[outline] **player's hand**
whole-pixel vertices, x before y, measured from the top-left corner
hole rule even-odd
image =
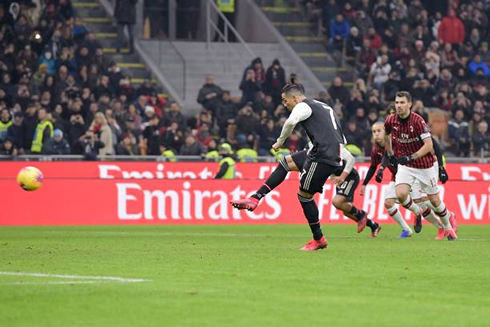
[[[375,177],[376,182],[381,183],[383,179],[383,175],[384,171],[383,169],[379,169]]]
[[[360,196],[364,196],[366,187],[365,185],[362,185],[359,192]]]
[[[443,184],[447,182],[448,178],[448,175],[446,169],[443,167],[439,167],[439,179]]]
[[[272,149],[277,152],[281,147],[283,145],[278,142],[277,142],[272,145]]]
[[[397,159],[399,163],[399,164],[404,165],[405,165],[415,160],[411,157],[413,156],[402,156]]]
[[[346,180],[344,179],[343,178],[339,176],[336,176],[332,178],[334,183],[337,186],[339,186]]]

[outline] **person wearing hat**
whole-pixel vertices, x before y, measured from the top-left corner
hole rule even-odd
[[[219,146],[219,153],[222,157],[222,158],[219,164],[219,170],[214,179],[224,179],[228,180],[235,179],[236,169],[236,161],[232,158],[233,152],[231,145],[227,143],[224,143]]]
[[[55,129],[53,134],[53,138],[49,139],[45,144],[43,148],[43,154],[58,155],[63,155],[70,154],[71,151],[70,146],[67,141],[63,138],[63,132],[59,129]]]

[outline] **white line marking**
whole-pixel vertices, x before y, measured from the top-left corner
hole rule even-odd
[[[127,283],[142,282],[151,281],[144,279],[134,279],[118,277],[110,276],[83,276],[77,275],[55,274],[36,273],[20,272],[4,272],[0,271],[0,275],[7,276],[16,276],[31,277],[50,278],[73,279],[85,279],[95,281],[109,281]]]
[[[99,283],[99,281],[51,281],[47,281],[45,282],[20,282],[4,283],[0,283],[0,285],[57,285],[76,284],[92,284]]]

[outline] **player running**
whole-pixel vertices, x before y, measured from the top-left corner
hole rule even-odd
[[[421,190],[425,192],[437,215],[441,220],[444,230],[444,236],[451,240],[456,240],[457,236],[450,223],[451,214],[447,209],[445,204],[440,198],[438,193],[437,182],[438,173],[437,168],[434,164],[434,158],[432,154],[433,146],[431,135],[428,127],[422,117],[415,113],[411,113],[412,100],[409,92],[397,92],[395,100],[396,114],[388,116],[384,124],[386,134],[385,139],[385,147],[391,164],[399,164],[395,180],[395,189],[397,198],[402,205],[414,213],[420,218],[422,211],[418,205],[414,203],[409,194],[411,188],[417,180],[420,184]]]
[[[319,213],[318,208],[313,198],[314,194],[322,192],[325,181],[332,175],[338,175],[342,167],[341,153],[345,140],[340,123],[334,113],[332,108],[321,102],[307,99],[304,95],[304,90],[303,86],[292,81],[282,89],[282,99],[284,106],[292,112],[283,127],[280,136],[272,147],[276,151],[282,146],[284,142],[291,134],[296,125],[300,123],[305,130],[312,144],[311,149],[306,152],[301,151],[283,158],[276,169],[267,180],[252,197],[230,202],[233,206],[239,209],[254,210],[262,197],[263,197],[282,182],[290,170],[301,170],[298,197],[314,238],[306,244],[301,250],[312,251],[327,247],[327,241],[320,228]],[[362,213],[357,208],[355,213],[361,218]]]
[[[411,236],[413,232],[401,215],[395,204],[397,202],[395,187],[395,178],[397,170],[397,165],[389,165],[385,149],[385,134],[383,122],[378,122],[372,125],[372,133],[375,144],[371,152],[371,164],[360,190],[360,196],[364,195],[366,186],[374,175],[378,166],[380,166],[375,178],[378,183],[382,182],[384,169],[388,168],[392,174],[390,183],[384,194],[385,200],[384,204],[387,211],[390,215],[402,228],[402,232],[398,238],[407,238]],[[441,222],[434,214],[429,199],[420,192],[420,187],[417,180],[411,188],[410,195],[415,203],[422,207],[422,216],[431,223],[438,229],[438,233],[435,239],[443,239],[445,231]],[[442,152],[439,145],[435,139],[432,139],[435,153],[439,166],[439,178],[444,184],[447,180],[447,173],[443,166],[442,159]],[[422,224],[420,219],[414,226],[416,231],[420,232]],[[454,218],[454,214],[451,214],[451,224],[456,232],[456,223]],[[420,204],[421,203],[425,204],[425,206]]]

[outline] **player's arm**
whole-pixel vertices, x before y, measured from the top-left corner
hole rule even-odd
[[[396,166],[398,163],[397,159],[394,155],[392,144],[391,135],[391,116],[389,116],[386,120],[384,124],[385,130],[385,138],[384,136],[385,144],[385,148],[388,160],[391,165]]]
[[[442,149],[438,141],[436,141],[432,136],[433,147],[435,155],[436,155],[439,166],[439,179],[443,184],[447,182],[448,178],[448,175],[446,170],[444,166]]]
[[[343,183],[354,167],[355,161],[355,159],[353,155],[346,149],[342,146],[341,154],[342,158],[345,162],[345,166],[342,172],[339,176],[333,178],[336,185],[339,185]]]
[[[399,163],[403,165],[418,159],[432,152],[433,150],[433,144],[430,132],[429,132],[428,128],[425,124],[425,122],[419,124],[420,129],[421,127],[422,132],[419,137],[423,141],[424,145],[416,152],[414,153],[410,156],[406,156],[399,158],[398,159]]]
[[[298,103],[294,108],[291,113],[291,114],[284,124],[282,128],[281,133],[275,144],[274,143],[273,148],[277,150],[279,148],[283,145],[285,141],[291,134],[297,124],[302,121],[305,120],[311,116],[312,112],[311,108],[305,103]]]

